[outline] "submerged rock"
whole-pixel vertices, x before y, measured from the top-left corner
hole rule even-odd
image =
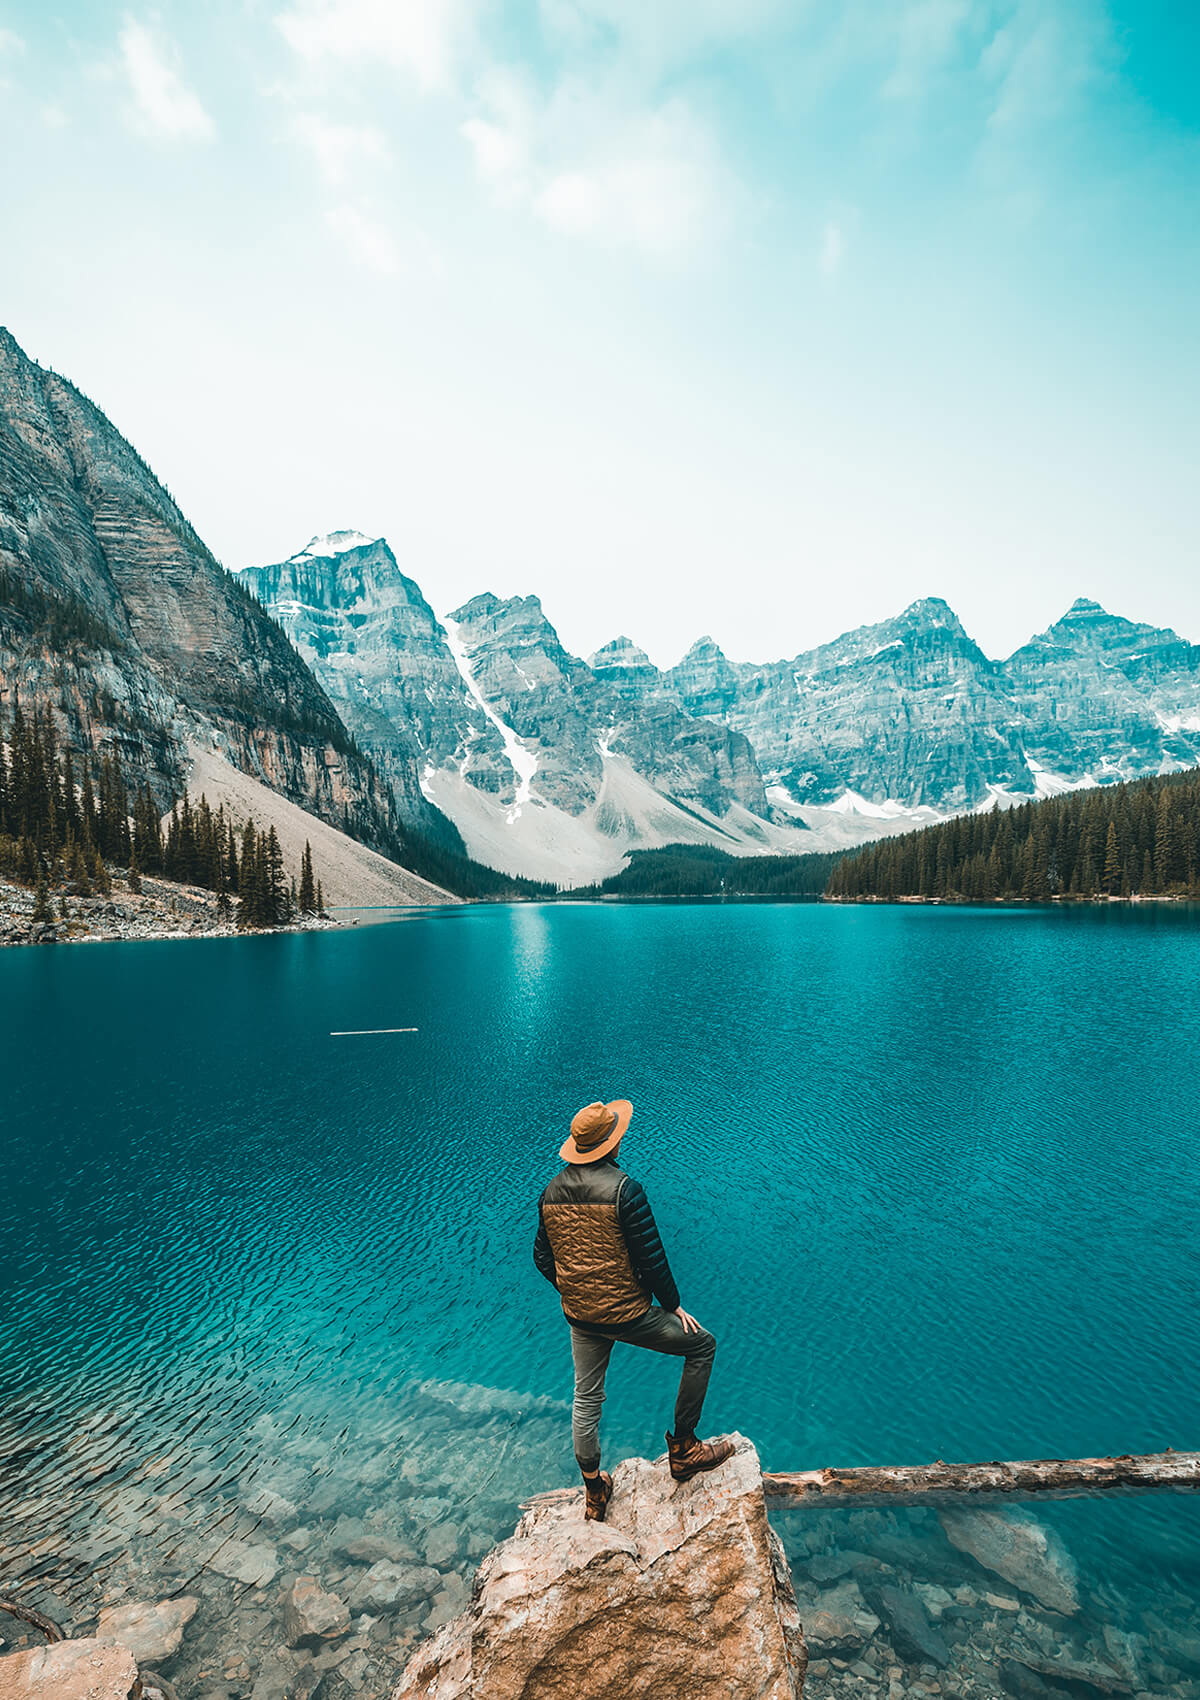
[[[950,1650],[942,1633],[931,1621],[923,1602],[916,1594],[889,1584],[866,1591],[868,1602],[883,1620],[888,1629],[892,1645],[901,1658],[919,1664],[928,1662],[942,1669],[950,1662]]]
[[[350,1599],[355,1611],[365,1610],[376,1613],[390,1613],[429,1599],[442,1582],[440,1573],[430,1567],[397,1564],[386,1560],[380,1560],[371,1566],[355,1584]]]
[[[128,1647],[110,1645],[91,1638],[62,1641],[0,1657],[0,1697],[4,1700],[128,1700],[139,1680],[135,1659]]]
[[[178,1650],[185,1627],[195,1613],[199,1602],[193,1595],[157,1602],[136,1602],[100,1611],[95,1638],[100,1642],[128,1647],[139,1663],[155,1663],[171,1656]]]
[[[301,1574],[286,1592],[283,1607],[284,1626],[289,1644],[294,1646],[313,1639],[333,1639],[345,1633],[350,1626],[350,1613],[346,1602],[336,1595],[325,1591],[315,1576]]]
[[[685,1484],[673,1484],[664,1461],[628,1460],[614,1471],[614,1492],[605,1524],[584,1521],[581,1493],[547,1495],[532,1503],[513,1535],[490,1553],[479,1570],[471,1606],[412,1656],[392,1700],[652,1700],[799,1700],[807,1656],[783,1548],[767,1523],[758,1456],[750,1443],[737,1435],[735,1456],[716,1471]]]
[[[1079,1611],[1078,1576],[1075,1561],[1058,1536],[1027,1513],[1010,1510],[1002,1512],[943,1508],[938,1517],[950,1543],[1022,1591],[1037,1599],[1045,1607],[1068,1615]]]
[[[278,1560],[275,1548],[267,1543],[252,1544],[239,1540],[228,1540],[209,1561],[209,1568],[232,1580],[256,1587],[264,1587],[272,1580],[278,1570]]]

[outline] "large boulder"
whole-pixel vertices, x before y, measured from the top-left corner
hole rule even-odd
[[[137,1665],[129,1648],[110,1645],[91,1638],[65,1640],[0,1657],[0,1700],[128,1700],[138,1680]]]
[[[632,1459],[618,1466],[606,1523],[585,1521],[581,1490],[542,1496],[532,1503],[512,1536],[491,1552],[480,1567],[470,1607],[413,1654],[392,1700],[654,1700],[800,1700],[807,1656],[783,1548],[768,1525],[758,1456],[749,1441],[734,1435],[736,1454],[716,1471],[675,1485],[663,1460]]]
[[[128,1647],[139,1663],[155,1664],[170,1657],[178,1650],[185,1627],[197,1610],[198,1600],[192,1595],[157,1602],[136,1602],[100,1611],[96,1637],[99,1641]]]
[[[1015,1510],[995,1511],[943,1507],[938,1516],[950,1543],[1048,1608],[1068,1615],[1079,1611],[1078,1574],[1074,1559],[1056,1534],[1027,1513]]]

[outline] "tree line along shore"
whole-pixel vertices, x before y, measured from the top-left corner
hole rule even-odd
[[[705,899],[773,898],[841,901],[1030,902],[1200,898],[1200,769],[1076,790],[1052,798],[953,817],[947,821],[850,850],[794,856],[737,857],[708,846],[678,845],[632,853],[627,868],[596,886],[562,895],[620,900],[664,898]]]
[[[546,887],[520,894],[575,899],[823,899],[831,901],[1030,902],[1200,898],[1200,774],[1200,769],[1071,791],[1055,797],[968,814],[852,850],[784,856],[735,856],[708,845],[677,844],[633,853],[623,871],[595,886],[551,893]],[[128,898],[152,897],[163,922],[199,898],[206,912],[206,930],[275,928],[326,917],[324,896],[308,842],[294,871],[288,872],[274,824],[263,830],[183,794],[164,819],[148,785],[131,794],[115,750],[82,760],[59,738],[48,706],[25,710],[17,699],[0,746],[0,878],[34,894],[31,906],[17,895],[7,942],[38,935],[112,898],[115,878]],[[172,903],[171,888],[194,898]]]
[[[1014,901],[1040,902],[1200,897],[1200,770],[1077,790],[1044,800],[962,816],[899,837],[878,841],[837,862],[823,895],[839,900]]]
[[[212,810],[204,796],[195,805],[187,795],[175,800],[165,825],[148,785],[130,796],[117,752],[77,765],[69,745],[60,744],[51,712],[44,706],[27,712],[16,701],[6,740],[0,740],[0,875],[35,894],[28,925],[34,930],[52,927],[70,916],[65,899],[111,899],[115,875],[127,894],[139,899],[150,876],[157,895],[163,883],[213,894],[214,922],[243,930],[279,927],[325,915],[324,893],[306,842],[297,871],[288,872],[274,824],[260,833],[252,819],[238,825],[220,808]]]

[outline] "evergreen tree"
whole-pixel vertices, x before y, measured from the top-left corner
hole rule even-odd
[[[311,847],[310,842],[306,841],[301,863],[301,872],[298,897],[299,911],[304,915],[312,915],[316,906],[316,898]]]
[[[51,904],[47,884],[44,874],[37,881],[34,906],[31,918],[34,925],[54,922],[55,917]]]

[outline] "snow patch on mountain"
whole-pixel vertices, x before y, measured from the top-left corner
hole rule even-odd
[[[305,548],[287,559],[291,561],[301,561],[313,559],[329,559],[357,548],[367,546],[378,540],[370,538],[360,532],[352,530],[341,530],[322,535],[314,536]]]
[[[876,820],[890,820],[901,819],[918,824],[926,824],[941,817],[936,810],[925,807],[911,807],[889,797],[876,804],[852,789],[847,789],[835,800],[826,806],[828,812],[835,814],[857,814]]]
[[[1038,800],[1059,795],[1075,790],[1093,787],[1100,782],[1090,773],[1085,773],[1077,779],[1071,779],[1046,769],[1026,754],[1025,761],[1027,767],[1034,779],[1035,795]]]
[[[771,853],[795,854],[822,847],[800,819],[793,825],[767,823],[736,802],[720,817],[692,802],[683,804],[657,790],[623,755],[604,753],[602,782],[592,804],[574,815],[535,794],[519,816],[452,768],[443,767],[425,777],[426,796],[455,820],[470,856],[502,871],[550,881],[568,889],[597,882],[621,870],[630,850],[680,843],[714,845],[736,855]],[[839,847],[845,837],[833,834]]]
[[[505,754],[513,770],[515,781],[514,802],[506,814],[506,823],[511,826],[520,818],[523,809],[531,800],[532,782],[538,768],[538,757],[500,717],[484,697],[475,679],[465,645],[461,637],[458,623],[448,616],[443,622],[447,645],[469,692],[501,737]]]

